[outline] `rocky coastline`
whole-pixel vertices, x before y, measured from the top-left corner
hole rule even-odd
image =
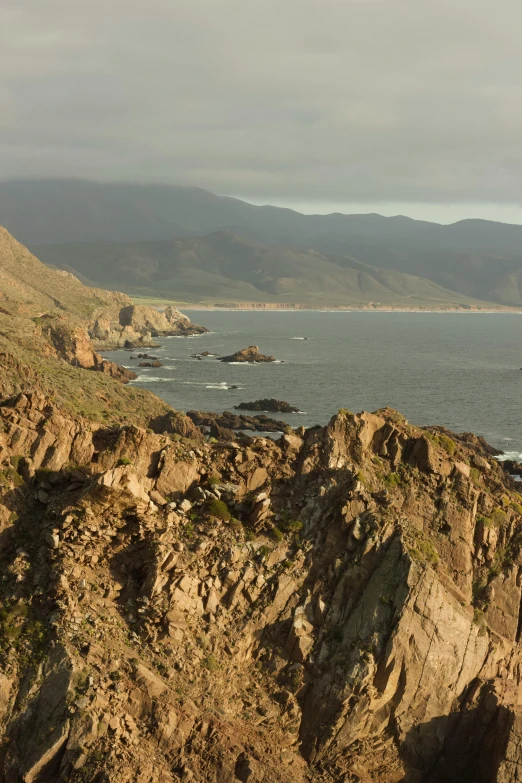
[[[125,384],[127,370],[100,358],[89,336],[94,312],[105,295],[48,269],[9,241],[0,272],[0,783],[400,783],[517,783],[522,777],[522,499],[518,463],[497,461],[498,452],[474,434],[413,426],[394,409],[355,413],[342,409],[324,426],[294,429],[263,414],[176,412],[152,394]],[[131,333],[152,340],[154,318],[132,311],[132,322],[102,333],[122,346]],[[259,430],[283,433],[277,438],[259,437]]]

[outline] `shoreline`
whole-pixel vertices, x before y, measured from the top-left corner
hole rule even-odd
[[[377,313],[433,313],[492,314],[522,314],[522,310],[514,308],[491,308],[485,309],[473,308],[429,308],[359,307],[337,307],[333,306],[315,307],[309,307],[301,306],[297,307],[232,305],[228,306],[200,305],[176,303],[176,308],[183,311],[241,312],[286,312],[290,313],[303,312],[325,312],[334,313],[338,312]],[[158,305],[161,307],[166,305]]]

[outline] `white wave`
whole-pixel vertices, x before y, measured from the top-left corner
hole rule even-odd
[[[173,380],[170,378],[166,378],[154,376],[140,376],[139,378],[130,382],[134,384],[140,383],[163,382],[170,382]]]
[[[214,332],[211,331],[200,334],[186,335],[170,335],[165,337],[165,339],[175,338],[176,339],[194,339],[199,338],[213,334],[213,333]]]
[[[498,461],[503,462],[509,460],[520,462],[522,462],[522,452],[514,451],[510,451],[495,457]]]
[[[308,338],[302,337],[292,337],[289,339],[296,340],[305,340]]]

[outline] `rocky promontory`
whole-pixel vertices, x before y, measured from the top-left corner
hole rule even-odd
[[[315,783],[417,781],[421,783],[514,783],[522,777],[520,627],[522,543],[522,498],[488,451],[459,437],[413,427],[394,411],[334,415],[328,426],[286,433],[277,441],[253,436],[248,442],[210,443],[126,425],[106,429],[71,414],[37,393],[0,400],[0,726],[0,779],[6,781],[137,783],[235,783]]]
[[[274,362],[276,361],[275,357],[267,355],[261,354],[258,347],[254,345],[238,351],[230,356],[219,357],[218,361],[232,363],[232,362],[253,363],[263,363]]]
[[[298,413],[300,412],[298,408],[289,404],[288,402],[278,400],[274,398],[267,398],[249,402],[242,402],[235,406],[234,409],[239,410],[272,412],[287,413]]]

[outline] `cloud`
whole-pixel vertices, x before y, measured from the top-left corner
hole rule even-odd
[[[522,7],[517,0],[340,0],[102,0],[4,0],[0,8],[0,177],[80,176],[106,180],[153,181],[191,184],[254,198],[288,198],[338,201],[519,202],[522,179],[522,104],[520,100],[522,53],[519,43]]]

